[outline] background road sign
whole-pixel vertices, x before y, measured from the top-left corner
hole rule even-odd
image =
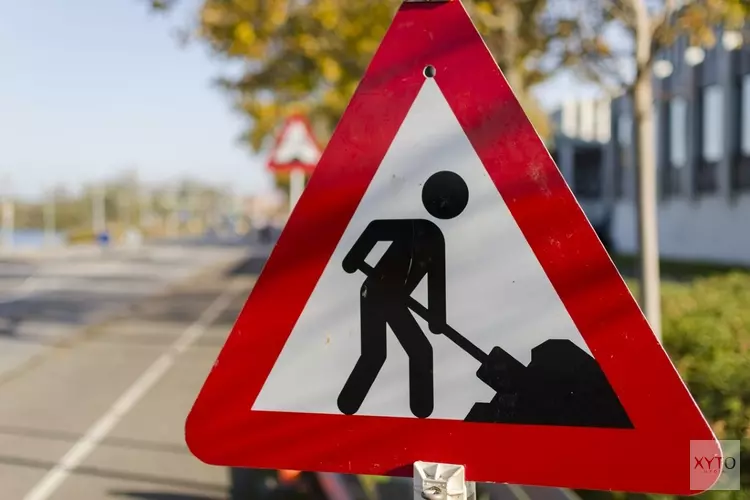
[[[301,170],[308,174],[313,171],[321,155],[321,148],[314,135],[307,119],[300,115],[295,115],[288,118],[282,126],[271,151],[267,163],[267,167],[274,172]]]

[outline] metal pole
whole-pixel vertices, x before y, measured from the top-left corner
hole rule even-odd
[[[166,194],[166,204],[168,212],[166,216],[166,235],[171,238],[179,236],[180,229],[179,225],[178,188],[174,187],[170,187]]]
[[[13,247],[14,221],[15,216],[14,212],[15,210],[12,194],[11,182],[9,176],[5,176],[3,180],[3,184],[0,188],[2,189],[2,242],[4,248],[9,250]]]
[[[92,195],[92,210],[93,214],[92,221],[92,228],[95,234],[101,234],[106,228],[106,189],[104,184],[101,184],[94,187]]]
[[[414,492],[413,500],[476,500],[476,483],[465,480],[465,467],[461,465],[444,464],[418,461],[413,464]]]
[[[151,194],[148,188],[139,186],[137,200],[138,198],[138,227],[142,229],[144,227],[148,217],[150,215],[151,199]]]
[[[305,172],[301,169],[293,169],[290,174],[289,212],[291,213],[300,197],[305,186]]]
[[[131,198],[129,191],[127,189],[120,192],[118,197],[119,207],[121,214],[119,222],[120,222],[125,230],[129,229],[132,223],[131,218],[131,213],[132,209]]]
[[[47,245],[51,246],[54,244],[56,229],[56,202],[54,189],[50,189],[48,194],[46,202],[44,206],[45,241]]]
[[[200,199],[199,186],[195,185],[190,185],[187,193],[187,197],[185,201],[185,208],[188,220],[187,224],[188,234],[193,234],[194,229],[200,224],[200,213],[199,208]]]

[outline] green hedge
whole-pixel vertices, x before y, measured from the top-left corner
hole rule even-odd
[[[665,347],[699,405],[720,439],[742,439],[741,469],[742,473],[742,491],[710,491],[699,497],[714,499],[750,499],[750,272],[735,270],[724,272],[714,270],[690,281],[680,282],[665,282],[662,287],[662,333]],[[640,499],[645,498],[670,498],[665,496],[579,491],[584,500]]]

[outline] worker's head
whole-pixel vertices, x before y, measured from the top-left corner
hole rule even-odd
[[[467,205],[469,197],[468,187],[462,178],[456,173],[449,171],[441,171],[431,175],[424,184],[422,191],[422,202],[428,212],[434,217],[440,219],[451,219],[461,214]]]

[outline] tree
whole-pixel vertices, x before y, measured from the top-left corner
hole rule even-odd
[[[652,79],[654,63],[660,50],[672,44],[679,35],[688,35],[692,45],[709,45],[714,43],[714,27],[719,23],[725,23],[732,27],[742,25],[747,11],[747,0],[706,0],[699,2],[628,0],[590,0],[578,2],[555,2],[552,15],[560,29],[567,37],[561,40],[563,57],[569,64],[578,64],[579,70],[610,89],[624,89],[630,96],[633,104],[634,144],[637,162],[638,218],[638,231],[641,255],[640,271],[641,287],[641,305],[653,329],[659,336],[661,329],[659,252],[658,247],[656,172]]]
[[[316,133],[325,142],[346,106],[392,19],[400,0],[389,0],[378,2],[355,2],[344,0],[206,0],[201,10],[197,37],[205,41],[220,56],[245,62],[241,77],[219,79],[220,86],[232,94],[236,106],[251,119],[245,138],[254,151],[259,151],[285,116],[301,111],[310,118]],[[465,0],[465,4],[542,137],[548,133],[546,117],[528,90],[551,74],[535,62],[557,34],[546,30],[550,25],[542,22],[547,0],[527,0],[523,2],[508,0]],[[154,5],[162,10],[174,2],[159,0]]]

